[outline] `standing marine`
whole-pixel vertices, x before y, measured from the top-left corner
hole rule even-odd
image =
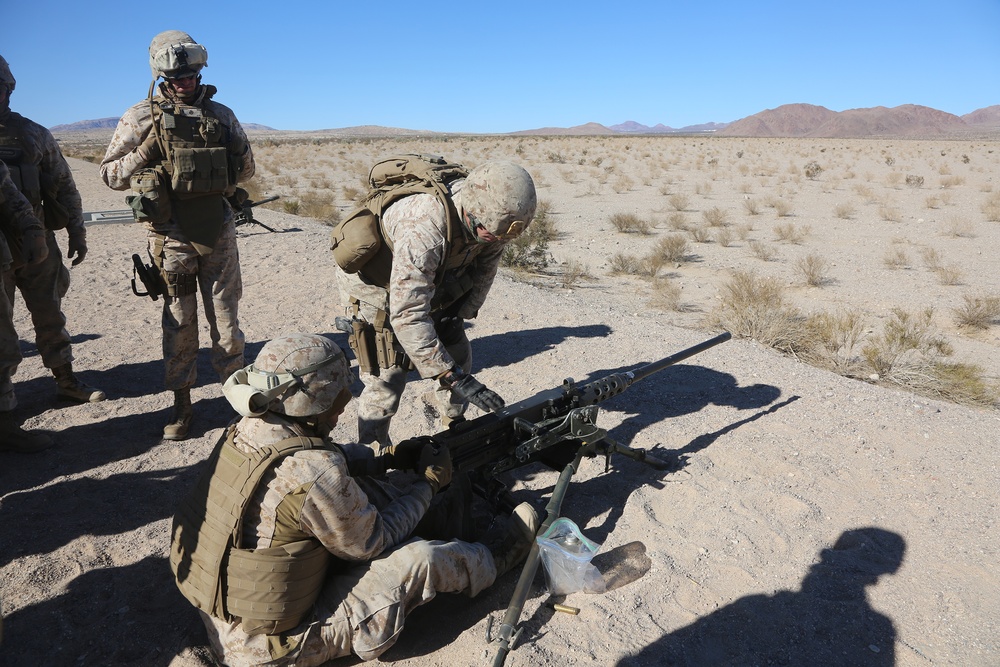
[[[253,364],[231,376],[222,391],[243,417],[228,428],[208,460],[203,476],[181,504],[173,520],[170,563],[181,593],[200,611],[216,660],[230,667],[265,665],[314,666],[351,653],[372,661],[395,644],[409,614],[441,593],[478,594],[527,557],[540,521],[529,503],[521,503],[511,515],[494,515],[493,524],[463,536],[469,527],[454,519],[471,503],[471,485],[453,481],[449,450],[426,437],[404,441],[377,456],[368,446],[334,444],[328,437],[351,398],[351,372],[343,351],[325,335],[292,333],[265,343]],[[387,469],[416,470],[394,482],[384,476]]]
[[[23,430],[14,413],[17,404],[12,378],[22,358],[20,351],[18,335],[14,327],[11,303],[7,295],[6,282],[15,253],[26,266],[37,266],[45,260],[49,251],[45,230],[34,214],[31,204],[20,192],[11,179],[9,169],[0,161],[0,245],[0,325],[0,451],[29,453],[44,449],[52,444],[51,439],[45,434]]]
[[[389,424],[398,407],[411,368],[423,378],[437,378],[437,387],[422,398],[440,415],[443,426],[461,418],[470,402],[486,412],[504,408],[504,400],[470,374],[472,363],[471,347],[463,322],[477,316],[492,286],[505,246],[530,224],[536,209],[536,191],[530,175],[521,167],[509,161],[489,161],[467,172],[458,165],[448,165],[438,158],[443,165],[432,187],[411,193],[408,186],[370,194],[364,205],[334,231],[332,240],[344,306],[352,321],[351,346],[358,358],[363,389],[358,404],[358,441],[380,449],[390,446]],[[390,249],[391,268],[377,255],[363,262],[354,230],[367,224],[372,241],[368,246]],[[404,171],[421,169],[418,155],[385,161]]]
[[[162,338],[166,388],[174,393],[174,410],[170,421],[163,429],[164,440],[186,439],[193,416],[190,391],[195,382],[198,341],[198,292],[210,327],[212,365],[223,381],[243,366],[244,335],[239,326],[238,305],[243,292],[233,211],[228,199],[234,195],[237,184],[250,178],[255,170],[253,155],[244,130],[231,109],[213,100],[217,88],[202,83],[201,71],[209,61],[206,48],[181,31],[169,30],[154,36],[148,51],[153,80],[147,98],[127,110],[120,120],[100,168],[103,180],[111,189],[133,191],[126,199],[135,217],[147,227],[148,254],[161,275],[164,300],[162,315]]]
[[[81,402],[104,401],[105,393],[80,381],[73,372],[71,343],[61,302],[70,284],[70,273],[65,264],[54,232],[64,228],[68,234],[68,257],[76,267],[87,255],[86,231],[83,220],[81,198],[68,165],[51,133],[47,129],[11,110],[9,104],[16,82],[5,59],[0,56],[0,160],[8,166],[14,184],[32,205],[35,215],[44,227],[48,253],[45,261],[34,265],[26,264],[16,253],[5,277],[5,288],[8,300],[13,304],[15,287],[19,291],[32,318],[37,349],[45,367],[50,369],[56,380],[58,398]]]

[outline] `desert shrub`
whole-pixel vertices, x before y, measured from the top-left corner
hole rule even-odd
[[[716,206],[710,209],[702,211],[702,217],[705,223],[713,227],[717,227],[726,225],[728,221],[728,213],[724,210]]]
[[[935,248],[927,246],[921,249],[921,256],[926,267],[932,271],[936,271],[942,267],[942,258],[940,253]]]
[[[670,206],[679,212],[687,209],[690,203],[689,197],[682,193],[675,193],[670,195],[667,200]]]
[[[591,279],[592,275],[588,266],[576,260],[569,260],[563,264],[559,276],[559,283],[562,288],[571,288],[577,285],[583,279]]]
[[[681,301],[682,290],[679,285],[672,281],[661,278],[654,280],[650,302],[651,306],[662,310],[673,311],[681,311],[686,310]]]
[[[287,199],[282,202],[282,207],[285,213],[294,215],[298,215],[300,211],[301,207],[300,202],[296,200]]]
[[[786,303],[783,288],[776,279],[759,277],[753,272],[736,271],[720,287],[719,303],[709,316],[709,324],[721,327],[735,335],[756,340],[760,343],[787,352],[793,352],[801,346],[804,320],[798,310]]]
[[[689,248],[687,239],[683,236],[679,234],[669,234],[658,241],[652,253],[662,258],[667,262],[677,263],[688,261],[689,257]]]
[[[315,219],[330,225],[338,223],[341,217],[341,210],[334,204],[332,196],[328,193],[305,193],[300,197],[298,214]]]
[[[684,213],[679,211],[671,214],[668,219],[668,223],[671,228],[678,231],[688,231],[688,223]]]
[[[994,193],[981,205],[981,210],[987,221],[994,222],[1000,221],[1000,193]]]
[[[612,185],[612,188],[616,193],[621,194],[628,191],[633,187],[634,183],[632,178],[625,174],[619,174]]]
[[[696,226],[688,230],[688,231],[694,241],[700,243],[709,243],[712,239],[708,228],[704,226]]]
[[[763,242],[756,240],[754,240],[749,243],[750,252],[756,257],[764,261],[773,261],[777,256],[776,251],[769,245]]]
[[[641,269],[640,261],[636,256],[619,252],[612,256],[609,262],[609,273],[613,275],[633,275],[639,273]]]
[[[888,204],[881,204],[878,209],[878,213],[881,219],[888,222],[899,222],[902,220],[902,216],[898,209]]]
[[[783,242],[792,243],[797,245],[802,244],[809,232],[809,227],[805,226],[799,227],[792,223],[782,223],[775,226],[773,230],[776,239]]]
[[[550,207],[547,201],[539,201],[536,207],[535,215],[531,223],[522,234],[506,245],[501,256],[501,265],[510,268],[528,271],[536,271],[544,269],[550,264],[551,258],[548,247],[550,242],[556,237],[556,231],[555,224],[549,214]]]
[[[810,254],[797,260],[796,266],[806,285],[816,287],[821,287],[832,281],[829,275],[829,269],[830,265],[829,261],[816,254]]]
[[[729,227],[723,227],[718,229],[715,235],[715,241],[722,247],[729,247],[732,245],[735,238],[735,233]]]
[[[957,218],[953,218],[949,220],[945,233],[952,237],[962,237],[971,238],[975,236],[971,222]]]
[[[956,325],[963,329],[985,330],[1000,319],[1000,297],[995,296],[977,297],[966,294],[963,298],[963,305],[953,309]]]
[[[745,212],[749,215],[754,216],[760,214],[760,204],[758,200],[751,198],[745,198],[743,201],[743,207]]]
[[[815,179],[822,173],[823,169],[817,162],[813,161],[806,164],[804,168],[804,173],[807,178],[811,180]]]
[[[850,219],[855,214],[856,210],[852,204],[846,202],[842,202],[835,205],[834,210],[835,216],[840,219]]]
[[[915,188],[919,188],[923,186],[924,180],[924,176],[910,174],[905,177],[905,182],[908,187]]]
[[[962,271],[957,266],[940,266],[935,270],[939,283],[946,286],[954,286],[962,283],[963,275]]]
[[[771,205],[778,217],[789,217],[792,213],[792,207],[791,203],[784,199],[774,199]]]
[[[610,220],[613,226],[621,233],[636,233],[645,235],[650,233],[650,226],[649,222],[633,213],[616,213],[611,216]]]
[[[971,364],[947,362],[945,358],[953,355],[953,348],[934,328],[932,322],[933,312],[931,308],[915,315],[900,309],[895,309],[880,334],[872,336],[862,350],[862,355],[874,373],[870,379],[899,385],[918,393],[966,404],[986,406],[996,406],[998,399],[998,388],[986,381],[982,367]]]
[[[904,249],[898,247],[889,249],[883,259],[883,264],[890,269],[897,269],[908,268],[910,265],[910,261],[908,256]]]
[[[858,311],[852,310],[833,314],[825,312],[813,313],[806,319],[805,326],[804,343],[796,356],[810,364],[833,371],[846,376],[858,376],[863,370],[863,361],[857,352],[857,346],[864,336],[866,325],[863,315]]]

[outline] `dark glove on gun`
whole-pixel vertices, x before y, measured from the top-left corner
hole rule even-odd
[[[456,368],[443,375],[440,381],[455,394],[463,399],[468,401],[485,411],[490,412],[502,409],[505,405],[505,401],[495,392],[487,388],[471,375],[464,374],[461,369]]]
[[[435,442],[428,437],[429,441],[421,450],[417,467],[431,486],[435,494],[450,483],[453,475],[453,465],[449,449],[445,445]]]

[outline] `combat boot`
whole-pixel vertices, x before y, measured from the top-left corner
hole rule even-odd
[[[50,447],[53,443],[52,439],[43,433],[23,430],[11,411],[0,411],[0,451],[6,451],[24,453],[34,453]]]
[[[174,407],[171,421],[164,428],[163,435],[163,439],[175,441],[186,439],[193,417],[193,412],[190,395],[190,388],[174,390]]]
[[[89,386],[82,382],[74,375],[71,363],[67,363],[52,369],[57,385],[57,397],[82,403],[103,401],[107,397],[103,391]]]
[[[484,538],[483,542],[490,550],[494,558],[498,578],[525,560],[533,544],[540,525],[540,520],[537,513],[529,503],[525,502],[517,506],[509,517],[505,517],[500,524],[491,529]]]

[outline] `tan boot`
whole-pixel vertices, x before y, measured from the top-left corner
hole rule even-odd
[[[483,542],[490,550],[495,560],[498,578],[525,560],[533,544],[541,522],[538,515],[530,504],[525,502],[517,506],[511,515],[488,533]]]
[[[71,363],[67,363],[61,366],[53,368],[52,372],[57,382],[57,397],[82,403],[103,401],[107,397],[103,391],[89,386],[82,382],[74,375]]]
[[[43,433],[23,430],[11,411],[0,411],[0,451],[6,451],[24,453],[34,453],[50,447],[53,443],[52,439]]]
[[[174,410],[170,422],[164,428],[163,435],[163,439],[174,441],[186,439],[193,417],[193,412],[189,388],[184,389],[174,390]]]

